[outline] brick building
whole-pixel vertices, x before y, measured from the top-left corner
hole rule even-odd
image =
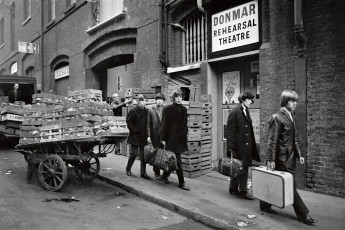
[[[306,164],[298,167],[298,187],[312,191],[345,197],[345,152],[344,95],[345,45],[342,40],[345,34],[345,19],[343,15],[345,4],[342,0],[280,0],[242,0],[226,1],[204,0],[169,0],[71,1],[28,1],[24,4],[8,0],[2,0],[0,6],[0,74],[15,74],[36,77],[37,89],[52,90],[58,94],[66,94],[68,90],[88,88],[102,89],[104,96],[109,96],[114,92],[119,92],[122,97],[127,87],[153,87],[163,91],[170,85],[199,86],[202,94],[211,94],[213,105],[213,145],[212,158],[214,162],[225,153],[224,129],[228,112],[237,102],[239,92],[250,91],[256,96],[251,114],[254,122],[256,140],[260,147],[260,152],[264,159],[267,137],[267,120],[280,107],[279,96],[285,88],[296,90],[300,97],[296,112],[298,117],[297,126],[306,160]],[[40,45],[39,54],[18,53],[17,48],[18,40]]]

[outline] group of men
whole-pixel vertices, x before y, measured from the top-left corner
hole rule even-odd
[[[146,164],[144,161],[144,147],[148,144],[152,144],[153,148],[164,148],[175,153],[176,156],[177,166],[176,172],[178,177],[178,187],[184,190],[191,190],[185,183],[182,168],[181,155],[183,152],[188,151],[187,142],[187,135],[188,131],[187,122],[187,109],[181,104],[182,100],[182,92],[179,90],[173,92],[172,97],[173,103],[166,106],[162,105],[166,97],[161,93],[156,94],[156,104],[149,108],[146,106],[147,100],[146,96],[140,94],[137,99],[138,103],[128,113],[126,120],[129,131],[129,135],[127,141],[131,148],[126,169],[126,174],[130,177],[132,174],[131,169],[137,156],[140,156],[140,173],[142,178],[150,180],[152,179],[146,174]],[[155,179],[162,181],[166,184],[170,184],[169,178],[171,171],[164,171],[160,176],[160,169],[155,167],[154,166]],[[117,102],[113,110],[114,111],[114,115],[121,116],[119,110],[124,106],[130,102],[126,101],[122,103]],[[116,93],[114,101],[118,95]]]
[[[152,179],[146,173],[146,165],[144,161],[144,146],[148,143],[152,144],[154,148],[165,148],[175,153],[177,160],[177,174],[180,188],[186,190],[190,190],[184,180],[180,154],[188,150],[187,143],[187,135],[188,131],[187,122],[187,110],[182,104],[182,95],[181,91],[174,91],[172,95],[173,103],[167,106],[162,105],[165,99],[163,94],[160,93],[156,95],[156,105],[150,108],[146,108],[146,97],[142,95],[138,96],[138,105],[129,111],[126,119],[129,130],[128,143],[132,145],[126,169],[127,176],[131,176],[131,168],[137,156],[140,155],[140,169],[141,177],[148,180]],[[293,175],[294,191],[293,189],[294,197],[293,207],[299,221],[309,225],[313,225],[316,221],[308,215],[309,211],[299,195],[296,186],[295,176],[296,168],[296,159],[302,164],[305,162],[301,152],[297,131],[295,124],[294,112],[297,105],[298,96],[296,92],[292,90],[284,90],[280,96],[281,107],[279,111],[271,117],[269,121],[267,151],[267,160],[266,164],[269,169],[289,172]],[[249,92],[245,92],[238,97],[240,104],[231,110],[228,117],[226,133],[228,152],[243,162],[244,170],[245,173],[240,177],[236,178],[230,178],[229,193],[248,200],[254,200],[247,192],[248,170],[252,163],[252,159],[260,162],[260,158],[256,145],[250,112],[250,107],[254,102],[254,96]],[[160,175],[160,168],[154,168],[155,178],[169,184],[168,178],[171,172],[164,172]],[[270,204],[260,200],[260,210],[272,214],[277,214]],[[122,106],[126,105],[127,101],[121,105]]]

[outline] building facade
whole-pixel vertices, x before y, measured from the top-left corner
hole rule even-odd
[[[117,91],[123,97],[127,87],[153,87],[163,92],[169,85],[198,86],[203,94],[211,95],[213,107],[213,141],[212,158],[216,165],[217,159],[224,156],[226,151],[224,131],[228,113],[238,102],[237,96],[244,91],[250,91],[256,96],[251,112],[255,133],[261,156],[265,159],[268,118],[280,108],[279,96],[284,89],[294,89],[300,96],[296,114],[298,118],[297,124],[306,164],[297,166],[298,188],[345,197],[345,139],[344,78],[345,46],[343,39],[345,32],[344,3],[340,0],[317,1],[313,0],[251,0],[218,1],[212,0],[123,0],[111,1],[105,0],[27,1],[23,2],[4,0],[0,2],[0,74],[13,74],[35,77],[37,81],[37,88],[66,96],[68,90],[89,88],[102,89],[105,98]],[[28,53],[18,52],[18,41],[38,44],[38,53]],[[29,46],[27,51],[34,52],[36,48]]]

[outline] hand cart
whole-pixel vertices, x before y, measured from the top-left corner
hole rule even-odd
[[[32,178],[33,170],[38,167],[38,178],[43,188],[50,191],[57,191],[62,188],[67,178],[67,169],[66,165],[72,165],[77,176],[84,181],[90,181],[97,177],[100,170],[100,166],[99,157],[106,157],[106,154],[111,153],[119,143],[126,140],[128,133],[105,136],[84,137],[72,139],[25,144],[17,144],[14,150],[23,154],[28,164],[27,177],[27,182],[31,184]],[[95,147],[98,147],[98,153],[94,152]]]

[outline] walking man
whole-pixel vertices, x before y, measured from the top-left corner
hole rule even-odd
[[[136,158],[136,156],[140,155],[140,169],[141,177],[145,179],[151,179],[146,173],[146,164],[144,161],[144,147],[147,143],[147,119],[148,111],[146,107],[146,103],[147,99],[144,95],[138,95],[138,104],[132,109],[129,112],[126,119],[127,125],[130,132],[128,138],[127,143],[131,144],[131,150],[126,169],[126,174],[131,177],[131,168]]]
[[[296,108],[298,96],[296,92],[292,90],[283,90],[281,97],[281,109],[271,117],[269,122],[267,152],[267,165],[268,169],[273,170],[285,171],[290,173],[293,175],[294,191],[294,200],[293,207],[299,221],[312,226],[316,221],[307,214],[310,212],[302,200],[296,188],[295,174],[296,164],[296,158],[303,164],[304,160],[301,153],[297,130],[295,126],[295,119],[293,114]],[[277,212],[271,208],[271,204],[261,201],[260,202],[260,210],[272,214],[276,214]]]
[[[253,101],[254,96],[250,92],[246,92],[238,97],[241,104],[240,104],[230,111],[228,118],[227,125],[227,145],[228,151],[232,153],[234,157],[242,161],[244,168],[244,173],[241,177],[235,178],[230,178],[229,193],[234,195],[238,195],[245,199],[252,200],[253,198],[247,194],[247,189],[248,171],[248,167],[252,166],[252,160],[260,161],[260,157],[257,150],[254,134],[251,117],[250,116],[249,108]]]
[[[161,125],[162,115],[164,107],[163,103],[165,99],[164,95],[161,93],[157,93],[155,98],[156,100],[156,105],[152,106],[149,110],[148,116],[147,131],[148,136],[147,140],[149,144],[150,142],[154,148],[161,148],[163,147],[160,141]],[[155,173],[155,177],[157,180],[161,180],[160,169],[156,167],[153,167],[154,173]]]
[[[183,174],[181,158],[181,153],[182,153],[188,150],[187,141],[187,135],[188,131],[187,122],[187,109],[181,104],[182,100],[182,92],[179,90],[173,92],[172,97],[173,103],[167,106],[163,111],[162,119],[161,136],[161,144],[169,150],[175,153],[177,160],[177,167],[176,172],[178,177],[179,187],[184,190],[191,190],[185,183]],[[169,183],[168,178],[171,172],[164,172],[162,178],[163,182]]]

